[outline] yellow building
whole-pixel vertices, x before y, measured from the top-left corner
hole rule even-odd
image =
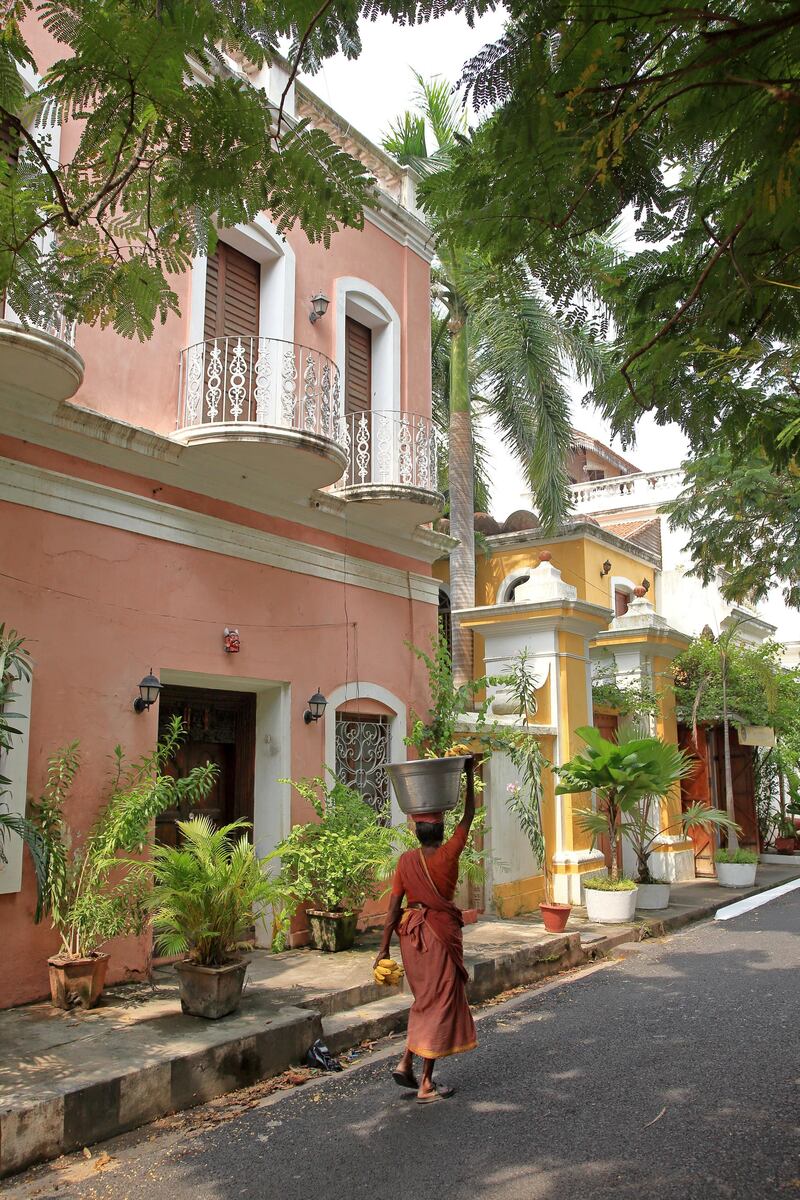
[[[651,729],[667,740],[677,741],[676,719],[670,691],[658,685],[669,674],[671,661],[687,644],[689,639],[670,628],[651,601],[658,591],[659,556],[655,548],[639,545],[584,518],[565,527],[555,536],[544,537],[531,514],[518,513],[510,521],[524,527],[488,534],[487,552],[479,557],[476,569],[476,607],[451,615],[474,634],[474,676],[503,674],[514,657],[524,648],[537,678],[537,714],[531,727],[548,761],[560,766],[583,746],[575,729],[595,723],[606,733],[616,722],[612,711],[595,712],[592,697],[592,674],[599,672],[625,686],[643,680],[662,695]],[[505,803],[508,787],[517,781],[514,766],[503,752],[495,752],[485,766],[485,798],[489,812],[487,902],[503,917],[534,910],[544,895],[544,874]],[[546,848],[556,900],[582,903],[581,877],[607,869],[604,854],[578,826],[574,811],[586,805],[587,796],[556,796],[554,775],[548,770],[544,779]],[[691,843],[667,833],[659,841],[654,875],[666,879],[687,878],[694,872]],[[513,724],[516,719],[501,688],[494,688],[488,716],[492,724]],[[662,829],[666,829],[680,810],[679,792],[662,806]],[[438,574],[446,593],[446,562]]]

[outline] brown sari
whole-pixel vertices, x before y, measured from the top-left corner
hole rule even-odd
[[[432,880],[422,850],[405,852],[398,865],[398,874],[409,892],[419,900],[405,911],[398,930],[403,964],[415,1000],[409,1014],[407,1045],[411,1052],[424,1058],[435,1059],[470,1050],[477,1045],[476,1033],[465,990],[468,974],[463,960],[462,917],[458,907],[440,894]]]

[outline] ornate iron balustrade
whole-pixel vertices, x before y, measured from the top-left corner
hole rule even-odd
[[[326,355],[305,346],[273,338],[236,336],[219,338],[194,344],[181,352],[178,428],[183,429],[204,425],[224,425],[248,424],[321,435],[344,447],[344,430],[341,410],[338,368]]]
[[[431,492],[438,492],[438,432],[430,418],[414,414],[371,410],[347,415],[344,420],[345,444],[348,451],[348,469],[336,486],[340,489],[370,485],[382,485],[412,487]]]

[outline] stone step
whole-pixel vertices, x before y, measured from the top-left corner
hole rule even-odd
[[[332,1054],[338,1054],[366,1040],[375,1040],[406,1028],[409,1012],[413,999],[409,993],[401,993],[392,988],[392,994],[356,1009],[331,1015],[323,1019],[323,1039]]]

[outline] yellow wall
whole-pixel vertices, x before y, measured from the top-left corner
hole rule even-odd
[[[610,588],[610,576],[624,576],[637,585],[646,578],[653,587],[656,571],[650,563],[632,553],[628,553],[579,535],[570,540],[524,546],[516,546],[494,551],[488,559],[481,554],[476,563],[476,605],[494,605],[501,583],[510,573],[538,564],[542,550],[550,551],[552,564],[560,570],[564,582],[577,588],[578,598],[592,603],[612,607]],[[613,566],[608,576],[601,578],[600,573],[602,565],[607,559]]]

